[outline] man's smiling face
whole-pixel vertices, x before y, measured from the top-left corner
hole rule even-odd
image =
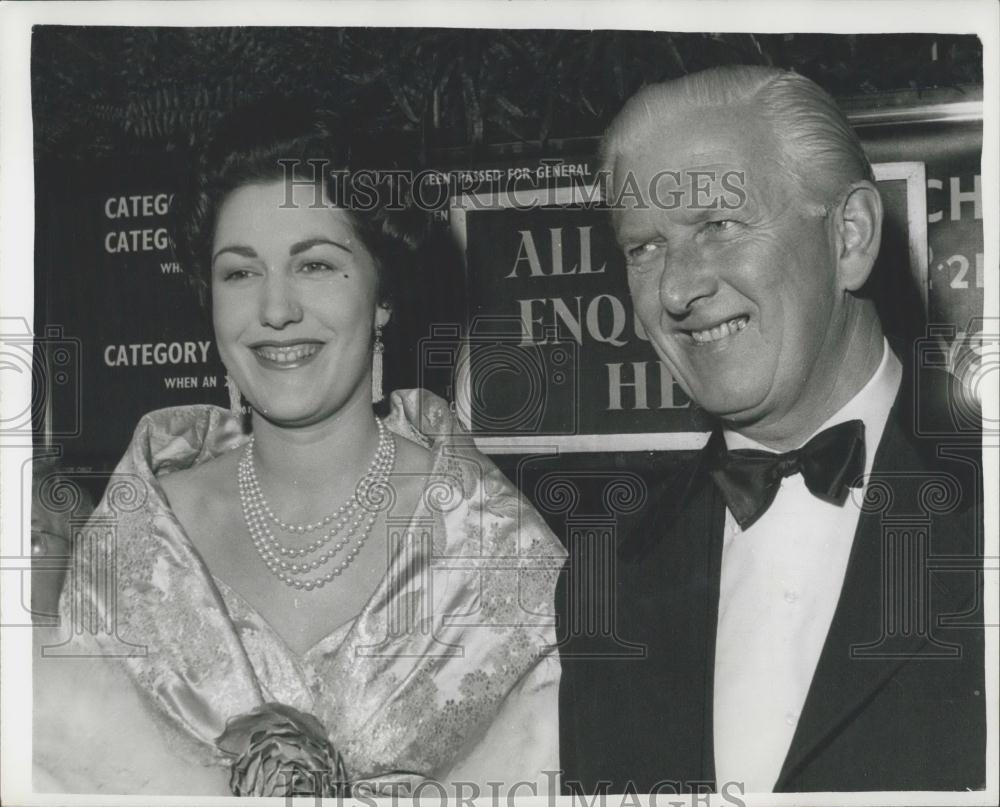
[[[831,387],[845,338],[837,277],[837,254],[828,219],[805,203],[782,164],[783,158],[769,126],[750,107],[681,110],[664,122],[645,124],[645,131],[631,140],[613,166],[616,196],[627,182],[635,182],[647,204],[633,204],[628,197],[612,213],[612,222],[628,266],[629,285],[637,313],[658,355],[691,398],[710,413],[738,424],[772,422],[812,402],[817,392]]]

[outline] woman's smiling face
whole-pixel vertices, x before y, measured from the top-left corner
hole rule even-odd
[[[228,194],[219,209],[212,248],[212,290],[214,327],[219,353],[228,371],[254,409],[270,421],[290,426],[305,426],[324,420],[361,395],[370,395],[371,343],[375,325],[383,325],[390,319],[388,310],[378,305],[378,269],[347,212],[326,203],[317,207],[315,189],[297,185],[290,195],[284,181],[245,185]]]

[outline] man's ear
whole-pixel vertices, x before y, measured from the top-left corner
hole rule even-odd
[[[376,308],[374,322],[377,327],[383,327],[390,321],[392,310],[390,306],[386,304],[379,304]]]
[[[835,221],[838,255],[838,278],[842,289],[855,292],[864,285],[870,275],[879,251],[883,216],[883,207],[879,192],[871,182],[864,180],[853,183],[843,195],[837,208]]]

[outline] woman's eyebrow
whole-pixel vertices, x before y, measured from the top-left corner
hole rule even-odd
[[[324,237],[315,237],[292,244],[289,249],[289,254],[293,256],[319,245],[331,245],[343,250],[349,254],[353,254],[352,250],[344,244]],[[238,245],[228,245],[218,250],[212,257],[213,264],[222,253],[231,252],[245,258],[256,259],[258,256],[254,249],[248,246]]]
[[[257,254],[251,247],[239,245],[229,245],[220,249],[213,255],[212,260],[213,264],[222,253],[231,252],[246,258],[258,258]]]
[[[292,244],[289,250],[289,254],[293,256],[312,248],[312,247],[325,244],[334,246],[343,250],[349,254],[353,254],[351,249],[342,243],[334,241],[324,237],[317,237],[308,239]]]

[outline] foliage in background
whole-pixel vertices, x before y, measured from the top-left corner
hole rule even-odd
[[[525,142],[543,149],[550,139],[599,135],[626,98],[640,86],[717,64],[748,63],[793,67],[841,97],[904,89],[917,90],[982,83],[982,50],[976,37],[924,35],[679,34],[641,31],[556,31],[476,29],[270,28],[125,28],[48,26],[35,28],[32,64],[33,109],[37,158],[77,159],[194,146],[218,117],[238,105],[268,93],[311,93],[370,135],[397,140],[425,157],[436,149],[456,147],[475,149],[498,143]]]

